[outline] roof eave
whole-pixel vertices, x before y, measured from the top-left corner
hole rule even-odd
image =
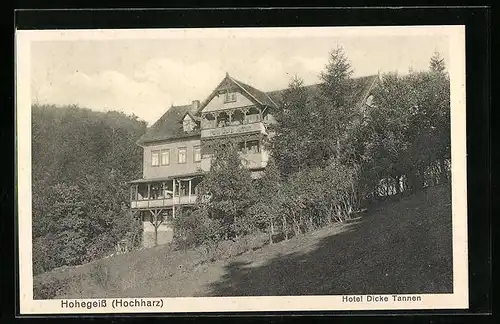
[[[148,146],[164,142],[175,142],[180,140],[198,137],[202,136],[201,135],[200,133],[196,133],[194,134],[187,134],[183,136],[176,137],[162,138],[150,140],[140,141],[136,142],[136,144],[142,147],[147,146]]]

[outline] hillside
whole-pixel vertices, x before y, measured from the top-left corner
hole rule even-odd
[[[140,228],[122,206],[126,206],[129,201],[129,186],[127,182],[141,175],[142,159],[142,149],[135,144],[135,140],[145,132],[146,124],[135,117],[118,112],[99,112],[76,106],[34,105],[32,107],[32,189],[33,273],[38,274],[66,265],[75,265],[101,258],[114,248],[117,242],[128,235],[133,236]]]
[[[110,297],[146,297],[279,295],[409,293],[452,293],[452,239],[450,186],[433,186],[394,202],[381,203],[361,216],[346,223],[332,226],[286,241],[256,249],[225,260],[199,264],[200,254],[195,251],[179,252],[168,252],[168,246],[139,251],[102,260],[91,264],[49,272],[35,277],[35,298]]]

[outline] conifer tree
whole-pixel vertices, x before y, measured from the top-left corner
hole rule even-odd
[[[429,67],[432,72],[435,72],[444,73],[445,69],[445,65],[444,58],[442,58],[439,52],[434,52],[433,56],[430,59]]]
[[[324,161],[329,160],[331,156],[340,157],[340,140],[343,136],[353,116],[354,110],[354,103],[351,99],[352,85],[351,79],[353,70],[345,52],[343,47],[339,46],[330,53],[329,60],[324,71],[319,75],[322,82],[320,85],[321,95],[317,100],[316,105],[318,112],[317,116],[318,120],[317,124],[324,126],[315,128],[317,132],[316,137],[324,144],[319,148],[324,153]]]
[[[315,126],[312,124],[313,118],[313,113],[312,108],[308,103],[308,95],[306,90],[303,85],[303,80],[296,76],[290,81],[288,88],[285,91],[282,98],[279,109],[276,111],[275,116],[277,123],[269,126],[274,135],[271,140],[271,153],[275,159],[276,165],[280,171],[285,177],[305,167],[311,162],[310,157],[310,153],[312,145],[311,128]]]

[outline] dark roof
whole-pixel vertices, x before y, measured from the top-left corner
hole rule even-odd
[[[251,95],[253,97],[260,103],[263,105],[271,106],[275,106],[277,105],[268,94],[240,81],[230,77],[231,79],[245,91]]]
[[[137,142],[139,144],[172,139],[176,139],[199,135],[200,131],[197,127],[191,132],[187,133],[183,131],[182,121],[187,112],[192,116],[196,113],[197,109],[191,105],[175,106],[170,107],[163,116],[152,125],[143,136],[141,136]]]
[[[142,144],[159,141],[177,139],[200,135],[199,127],[191,132],[187,133],[183,131],[182,125],[182,121],[185,115],[187,114],[199,121],[199,113],[204,107],[213,97],[213,92],[198,109],[194,105],[173,106],[167,110],[165,114],[149,128],[145,134],[136,143]],[[225,81],[229,80],[241,88],[255,98],[255,100],[264,105],[271,106],[275,106],[280,104],[285,89],[267,92],[263,92],[253,87],[226,75],[225,79],[221,83],[217,88]],[[365,102],[365,101],[379,76],[374,75],[364,77],[354,78],[352,86],[352,97],[358,107]],[[320,94],[320,88],[319,84],[305,86],[309,94]]]
[[[364,102],[378,79],[378,75],[370,75],[372,76],[367,76],[355,78],[352,79],[352,83],[351,87],[352,91],[350,96],[354,103],[355,101],[358,108]],[[268,96],[272,98],[272,99],[277,105],[282,101],[282,97],[286,89],[278,90],[267,92]],[[305,86],[304,87],[309,94],[310,95],[317,95],[321,93],[320,84],[314,84]]]
[[[379,77],[378,75],[371,75],[373,76],[368,76],[356,78],[351,81],[353,81],[352,88],[351,96],[352,102],[356,102],[356,107],[360,108],[365,102],[370,93],[377,82]]]

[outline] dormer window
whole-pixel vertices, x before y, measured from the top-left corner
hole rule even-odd
[[[195,127],[195,123],[193,119],[188,115],[186,115],[183,121],[183,128],[184,132],[189,132],[193,131]]]
[[[224,102],[225,103],[235,102],[236,100],[236,93],[234,92],[228,92],[230,93],[225,93]]]

